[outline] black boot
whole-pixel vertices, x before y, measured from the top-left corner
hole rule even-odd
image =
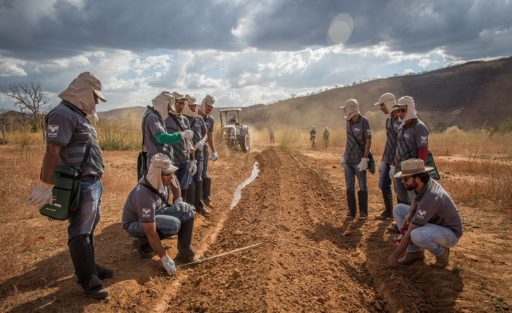
[[[113,276],[113,270],[106,267],[100,264],[95,261],[96,268],[97,273],[99,278],[102,280],[106,279],[114,277]],[[93,255],[95,260],[95,258],[94,237],[92,233],[89,237],[89,239],[91,244]]]
[[[203,190],[202,185],[203,181],[198,181],[200,182],[196,182],[195,195],[195,200],[194,207],[196,208],[196,212],[206,217],[210,216],[210,211],[209,211],[205,208],[204,203],[201,199],[202,199],[202,194]]]
[[[358,199],[359,209],[360,215],[359,220],[366,220],[368,215],[368,192],[366,191],[361,190],[359,191],[358,192]]]
[[[347,217],[354,218],[355,218],[356,210],[356,199],[355,190],[347,190],[346,194],[347,196],[348,210]]]
[[[89,237],[84,235],[80,235],[73,238],[68,244],[69,249],[73,264],[80,283],[87,295],[96,299],[104,299],[109,296],[109,290],[103,287],[102,283],[97,274],[92,247]]]
[[[194,218],[191,218],[185,222],[182,222],[178,234],[178,254],[175,260],[185,263],[193,262],[197,262],[199,260],[195,256],[195,251],[191,246],[193,231],[194,222]]]
[[[210,206],[211,202],[211,178],[207,177],[208,178],[203,178],[203,200],[205,205]]]
[[[384,193],[383,191],[382,196],[383,194],[383,200],[385,208],[383,212],[378,216],[377,215],[376,219],[383,220],[389,219],[393,218],[393,212],[392,214],[393,208],[392,194],[390,193]]]
[[[191,205],[194,205],[195,199],[195,189],[196,187],[194,183],[190,184],[189,184],[188,188],[186,191],[186,196],[183,198],[185,202]]]
[[[141,238],[137,238],[133,241],[133,245],[139,254],[141,258],[146,259],[151,258],[155,255],[148,241],[147,237],[139,237]]]

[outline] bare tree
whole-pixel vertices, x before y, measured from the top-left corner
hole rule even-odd
[[[39,82],[23,82],[21,83],[11,83],[6,88],[2,88],[2,92],[7,96],[14,99],[15,103],[19,108],[21,112],[25,113],[29,112],[35,115],[43,113],[45,108],[49,105],[49,99],[45,96],[42,90],[42,84]]]
[[[12,83],[7,86],[2,88],[1,92],[10,98],[14,100],[15,104],[19,108],[21,113],[30,113],[32,116],[32,120],[36,129],[43,129],[43,120],[42,115],[46,110],[49,105],[49,100],[42,90],[42,84],[39,82],[22,82],[20,83]]]

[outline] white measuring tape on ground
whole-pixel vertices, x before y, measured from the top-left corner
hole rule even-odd
[[[199,260],[200,261],[191,262],[183,264],[177,266],[177,268],[199,264],[204,262],[210,260],[223,256],[231,254],[245,250],[253,248],[262,244],[264,243],[262,242],[248,246],[240,248],[226,252],[215,255]]]

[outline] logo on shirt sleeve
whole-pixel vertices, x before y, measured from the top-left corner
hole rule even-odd
[[[151,209],[147,208],[143,208],[142,211],[142,217],[146,218],[150,218],[151,216]]]
[[[50,137],[54,138],[57,137],[59,129],[59,125],[55,125],[49,124],[48,127],[47,136]]]
[[[427,210],[422,210],[418,209],[417,213],[417,217],[421,219],[424,219],[425,217],[427,212],[425,211]]]
[[[426,136],[420,136],[421,143],[427,143],[428,139],[428,137]]]

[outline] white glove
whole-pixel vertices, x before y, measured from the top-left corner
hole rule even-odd
[[[197,160],[192,160],[190,164],[189,172],[190,172],[192,176],[196,174],[197,170]]]
[[[392,182],[394,180],[394,176],[396,172],[396,167],[394,165],[390,165],[389,176]]]
[[[165,256],[160,259],[163,267],[167,271],[168,275],[172,276],[176,274],[176,266],[174,261],[166,254]]]
[[[360,171],[364,171],[368,169],[368,163],[369,159],[367,158],[362,158],[359,164],[358,165],[358,170]]]
[[[205,144],[206,143],[202,140],[201,140],[197,142],[194,147],[197,150],[202,150]]]
[[[217,160],[219,157],[217,152],[215,151],[210,155],[209,159],[213,161]]]
[[[191,130],[186,130],[182,132],[180,132],[182,139],[187,140],[191,140],[193,137],[193,131]]]
[[[182,197],[178,197],[178,198],[174,200],[173,204],[177,204],[183,202],[183,201]]]
[[[341,155],[341,157],[339,163],[341,167],[343,167],[345,163],[345,155]]]
[[[52,187],[48,186],[42,186],[38,185],[32,189],[31,193],[28,200],[33,205],[38,207],[42,207],[43,205],[51,202],[52,198]]]

